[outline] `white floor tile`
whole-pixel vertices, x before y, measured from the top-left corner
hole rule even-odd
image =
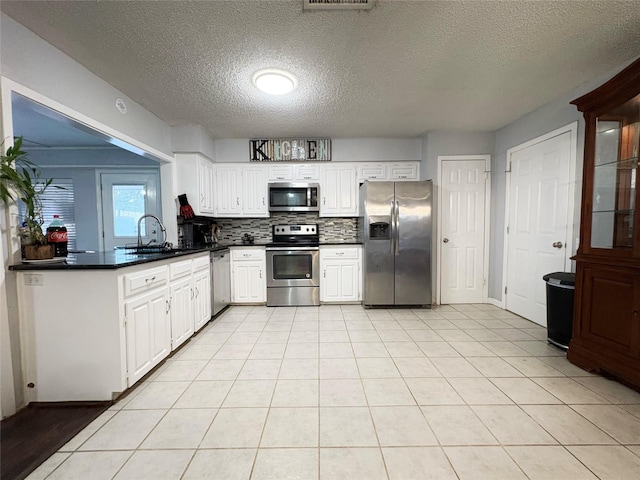
[[[438,443],[424,416],[418,406],[410,406],[408,407],[371,407],[371,414],[373,418],[375,427],[381,446],[424,446],[437,445]]]
[[[122,410],[117,413],[78,449],[83,451],[94,450],[117,450],[136,449],[167,412],[167,410]]]
[[[202,479],[213,480],[248,480],[256,453],[255,449],[217,449],[215,450],[198,450],[196,453],[183,477],[183,480],[198,480]]]
[[[378,446],[378,441],[369,409],[365,407],[324,407],[320,409],[320,447],[361,447]]]
[[[423,406],[421,408],[440,445],[496,445],[500,444],[487,428],[482,423],[471,409],[467,406]]]
[[[229,381],[197,381],[192,383],[174,405],[174,408],[215,408],[220,407],[234,382]]]
[[[387,378],[383,379],[363,379],[362,381],[369,406],[388,406],[411,405],[416,405],[416,402],[406,384],[402,379],[394,379]]]
[[[220,409],[203,439],[199,448],[241,448],[258,447],[263,430],[268,410],[267,408],[226,408]]]
[[[320,448],[320,480],[353,480],[357,479],[378,480],[386,480],[387,476],[381,452],[379,448]]]
[[[555,439],[550,435],[537,423],[528,416],[520,407],[512,405],[480,405],[471,407],[483,423],[500,442],[505,445],[548,445],[557,443]]]
[[[238,380],[232,387],[223,403],[223,407],[269,407],[275,386],[276,380]]]
[[[568,450],[597,475],[602,480],[627,479],[637,478],[640,472],[640,458],[621,446],[569,446]]]
[[[139,448],[142,449],[193,449],[198,447],[218,410],[210,409],[177,409],[169,411],[147,437]]]
[[[139,450],[132,455],[124,466],[115,477],[114,480],[180,480],[188,464],[196,450]]]
[[[444,450],[457,474],[461,480],[515,480],[526,479],[526,477],[517,465],[501,447],[489,446],[470,446],[468,447],[445,447]]]
[[[270,408],[260,445],[262,447],[317,447],[319,434],[319,413],[318,408]]]
[[[448,460],[440,448],[436,447],[403,447],[399,448],[383,448],[382,451],[387,468],[390,480],[457,480],[457,477]]]
[[[281,379],[277,381],[275,390],[272,401],[271,406],[276,407],[317,407],[319,404],[319,381],[315,379],[311,380],[291,380]]]
[[[321,407],[338,406],[367,406],[367,402],[361,380],[359,379],[324,379],[320,381],[320,390],[319,401]]]
[[[251,477],[251,480],[281,480],[285,479],[296,480],[313,480],[318,479],[319,461],[319,454],[317,449],[303,448],[290,449],[282,448],[272,448],[268,449],[259,449]]]
[[[78,452],[72,454],[56,469],[47,477],[47,480],[111,480],[118,471],[134,452],[126,451],[112,451],[108,452],[104,451]]]
[[[522,469],[529,479],[534,480],[597,480],[597,477],[568,451],[564,447],[558,446],[507,446],[505,448],[508,453]]]

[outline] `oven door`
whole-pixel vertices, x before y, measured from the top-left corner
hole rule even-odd
[[[267,260],[267,287],[319,286],[319,251],[318,247],[277,247],[273,248],[268,248],[266,252]]]

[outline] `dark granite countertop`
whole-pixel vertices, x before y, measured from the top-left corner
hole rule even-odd
[[[219,244],[211,247],[188,249],[171,252],[136,254],[126,250],[118,250],[88,253],[70,253],[64,260],[52,262],[41,262],[23,263],[9,266],[10,270],[20,271],[31,270],[82,270],[115,269],[163,260],[167,260],[197,253],[223,250],[230,246],[226,244]]]

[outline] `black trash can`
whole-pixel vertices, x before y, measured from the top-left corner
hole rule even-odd
[[[567,349],[572,336],[572,326],[575,283],[575,273],[555,272],[543,276],[543,280],[547,283],[546,288],[547,310],[547,320],[548,342],[563,349]]]

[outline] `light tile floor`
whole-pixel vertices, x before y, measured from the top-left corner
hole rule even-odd
[[[491,305],[442,306],[431,310],[364,310],[360,305],[294,308],[234,307],[206,327],[141,384],[70,441],[30,476],[28,480],[169,479],[346,479],[350,480],[399,479],[640,479],[640,394],[618,383],[584,371],[567,362],[562,351],[547,345],[545,329]]]

